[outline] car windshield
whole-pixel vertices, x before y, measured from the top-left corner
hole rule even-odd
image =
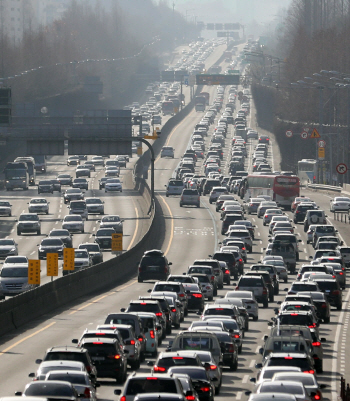
[[[53,239],[47,238],[49,239],[43,239],[41,243],[41,245],[46,246],[47,246],[58,245],[56,246],[62,245],[62,241],[59,239]]]
[[[61,174],[56,177],[58,178],[69,178],[67,179],[71,178],[71,176],[67,174]]]
[[[101,199],[97,198],[92,198],[90,199],[86,199],[86,204],[102,204],[102,203]]]
[[[11,256],[6,258],[4,263],[7,264],[11,264],[28,263],[28,261],[27,257],[21,256]]]
[[[85,250],[75,250],[75,258],[88,258],[88,252]]]
[[[81,222],[83,221],[81,216],[75,215],[67,215],[69,216],[65,216],[64,220],[65,222],[69,221],[70,222]]]
[[[51,372],[48,376],[46,380],[51,380],[66,381],[72,383],[72,384],[89,385],[89,382],[86,376],[82,374],[76,373],[61,372],[57,373]]]
[[[239,283],[239,286],[244,287],[261,287],[262,285],[262,283],[260,279],[248,278],[242,278]]]
[[[307,360],[303,358],[294,358],[286,355],[286,357],[277,358],[273,358],[269,361],[268,362],[268,366],[293,366],[301,368],[302,371],[308,371],[310,370],[310,366]]]
[[[0,246],[12,246],[10,245],[14,246],[15,244],[14,240],[11,240],[3,239],[1,240],[0,241]]]
[[[28,277],[28,268],[12,267],[14,268],[2,268],[0,276],[3,278],[7,278],[12,277],[10,278]]]
[[[28,388],[24,391],[25,396],[37,396],[48,397],[52,396],[56,398],[58,394],[61,397],[71,397],[75,395],[71,386],[61,384],[51,383],[43,382],[45,383],[31,383]]]
[[[65,192],[68,194],[80,194],[81,192],[81,190],[79,189],[69,189]],[[76,179],[75,182],[78,182]]]
[[[32,204],[45,204],[47,203],[46,199],[33,199],[29,202]]]
[[[58,236],[62,237],[65,236],[69,236],[69,232],[65,230],[53,230],[55,231],[51,231],[49,235],[51,236],[49,237]]]
[[[39,221],[39,219],[37,215],[30,215],[26,214],[28,215],[20,215],[19,220],[20,221]]]
[[[316,230],[317,233],[323,233],[321,234],[328,233],[334,233],[334,227],[325,227],[319,226],[321,227],[317,227]]]
[[[147,380],[147,378],[134,378],[129,381],[127,386],[126,393],[125,391],[126,396],[130,395],[134,396],[138,394],[149,393],[173,393],[177,394],[178,393],[175,381],[173,378],[162,378],[152,377],[152,380]]]
[[[105,223],[106,222],[118,222],[120,221],[120,217],[118,216],[106,216],[102,218],[101,222]]]
[[[267,383],[263,383],[261,387],[260,388],[260,392],[263,393],[269,392],[274,393],[281,393],[298,394],[300,395],[305,394],[304,393],[301,386],[296,384],[292,384],[288,383],[288,385],[273,384],[273,382],[269,382]]]
[[[9,202],[0,201],[0,206],[3,207],[10,207],[11,206]]]
[[[165,292],[165,291],[172,292],[179,292],[180,288],[179,285],[173,284],[172,285],[169,281],[169,284],[158,284],[154,287],[154,291]]]
[[[97,252],[101,251],[99,249],[99,245],[97,244],[84,244],[79,246],[79,249],[85,249],[89,252]]]
[[[96,233],[96,237],[106,236],[111,237],[114,232],[114,231],[112,228],[111,230],[107,229],[98,229]]]
[[[154,266],[161,266],[161,267],[165,266],[165,261],[164,257],[160,256],[144,256],[141,261],[140,265],[141,267]],[[161,291],[173,291],[171,290],[158,290]]]

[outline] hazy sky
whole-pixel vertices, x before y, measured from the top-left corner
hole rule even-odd
[[[273,20],[278,12],[282,8],[287,8],[291,2],[291,0],[168,0],[169,6],[175,5],[175,10],[176,10],[186,15],[186,9],[188,18],[193,18],[196,16],[197,21],[212,22],[239,22],[243,24],[255,20],[262,24]]]

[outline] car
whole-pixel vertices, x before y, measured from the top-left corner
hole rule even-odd
[[[165,321],[166,325],[165,330],[162,330],[161,340],[165,338],[167,334],[171,334],[172,330],[172,326],[179,326],[182,319],[181,316],[181,311],[179,307],[181,303],[177,298],[177,293],[175,298],[175,296],[167,296],[167,292],[164,292],[163,295],[159,295],[139,296],[139,300],[156,300],[161,304],[162,312],[165,317]],[[161,320],[160,323],[164,323]]]
[[[45,362],[50,361],[50,362],[54,361],[58,364],[58,361],[64,361],[65,364],[67,360],[68,361],[73,361],[82,362],[84,365],[94,386],[96,387],[97,377],[97,371],[95,366],[92,361],[90,356],[88,350],[84,348],[72,346],[54,346],[47,349],[43,358],[44,359],[37,359],[35,362],[40,365],[43,361]]]
[[[246,210],[248,214],[257,213],[258,208],[263,199],[259,198],[250,198],[248,201],[244,201],[244,205]]]
[[[307,352],[312,355],[312,347],[311,342],[304,337],[299,335],[292,336],[284,335],[276,334],[278,335],[270,335],[265,341],[264,346],[259,349],[259,353],[262,355],[263,361],[271,352]]]
[[[112,166],[106,166],[105,171],[105,177],[110,178],[119,177],[120,175],[120,167]]]
[[[54,188],[53,189],[53,184],[51,180],[40,180],[38,183],[38,194],[43,193],[49,193],[53,194]]]
[[[277,272],[279,281],[284,281],[284,283],[287,283],[288,281],[288,272],[287,267],[284,262],[283,257],[280,261],[280,259],[271,259],[265,260],[261,263],[264,265],[264,264],[273,265],[275,268]]]
[[[318,210],[314,210],[310,209],[312,210],[307,210],[304,220],[304,232],[307,232],[310,225],[326,225],[327,223],[326,217],[327,218],[328,217],[323,210],[317,209]]]
[[[63,258],[63,250],[65,246],[63,242],[60,238],[43,238],[38,248],[38,259],[46,259],[47,257],[47,253],[54,253],[58,254],[58,258]]]
[[[182,283],[176,282],[161,281],[157,281],[154,285],[152,290],[147,291],[152,294],[162,292],[169,292],[176,293],[179,298],[180,302],[181,301],[184,313],[184,316],[187,316],[188,312],[188,301],[186,291]]]
[[[348,212],[350,208],[350,198],[348,197],[343,197],[337,196],[330,200],[330,211],[335,213],[336,212]]]
[[[37,236],[41,234],[41,223],[39,218],[37,214],[35,213],[23,213],[19,216],[17,224],[17,235],[21,235],[23,233],[36,232]]]
[[[94,164],[95,166],[99,165],[103,166],[105,165],[104,158],[101,156],[93,156],[91,160]]]
[[[76,178],[82,177],[86,177],[90,178],[91,176],[91,172],[90,168],[86,167],[86,166],[81,165],[77,167],[75,172]]]
[[[254,293],[255,299],[259,302],[263,303],[264,308],[268,307],[269,297],[269,291],[267,286],[262,276],[250,276],[248,272],[248,274],[241,276],[237,284],[236,289],[238,291],[250,291]]]
[[[200,285],[203,296],[209,300],[207,301],[211,301],[213,300],[214,292],[213,284],[207,274],[193,273],[189,275],[197,280],[199,285]]]
[[[256,389],[256,394],[273,393],[278,393],[289,394],[294,395],[297,401],[312,401],[306,390],[302,382],[285,380],[277,381],[279,380],[272,380],[270,381],[266,381],[260,384]]]
[[[93,161],[85,161],[83,165],[85,167],[89,168],[91,172],[92,171],[96,171],[95,165]]]
[[[149,362],[148,365],[152,367],[152,373],[160,374],[167,373],[171,367],[191,366],[203,367],[201,359],[198,356],[196,351],[189,351],[165,352],[160,352],[155,362]]]
[[[92,260],[92,263],[95,264],[102,263],[103,261],[103,254],[101,251],[99,244],[95,243],[83,243],[78,246],[78,249],[83,249],[87,250]]]
[[[124,220],[119,217],[121,216],[117,215],[105,215],[100,221],[100,227],[98,228],[113,228],[115,233],[123,233],[123,224]]]
[[[181,207],[185,205],[193,205],[197,207],[198,209],[200,206],[200,195],[197,189],[190,189],[184,188],[182,191],[180,199],[180,207]]]
[[[140,365],[141,343],[136,334],[133,326],[129,324],[117,323],[107,323],[109,324],[98,325],[96,329],[100,331],[103,330],[118,330],[122,337],[124,344],[123,348],[127,356],[127,362],[132,369],[139,369]],[[137,319],[141,318],[135,315]]]
[[[79,394],[71,383],[67,381],[52,380],[52,381],[41,380],[39,381],[33,381],[27,384],[23,392],[17,392],[14,394],[18,396],[29,397],[39,397],[44,399],[57,398],[61,400],[70,401],[79,401]]]
[[[37,285],[29,284],[28,281],[28,268],[29,264],[27,256],[8,256],[5,260],[3,265],[0,271],[0,299],[5,299],[5,296],[12,296],[17,295],[23,292],[28,291],[37,287]]]
[[[159,397],[163,393],[177,394],[184,398],[183,388],[179,379],[175,375],[163,374],[141,373],[134,372],[129,375],[122,390],[118,389],[113,391],[116,395],[120,395],[120,399],[124,401],[134,401],[139,394],[156,393],[158,399],[163,400]]]
[[[263,215],[263,224],[264,226],[269,225],[272,219],[272,217],[277,216],[283,215],[283,213],[281,209],[267,209]]]
[[[315,248],[318,239],[321,237],[326,236],[336,236],[336,233],[339,231],[331,224],[317,224],[313,233],[313,240],[312,238],[313,245]]]
[[[163,148],[162,146],[161,153],[161,158],[165,157],[169,157],[174,158],[174,148],[171,146],[164,146]]]
[[[73,180],[72,176],[69,174],[60,174],[56,177],[59,182],[60,182],[61,186],[64,185],[72,186]]]
[[[262,363],[258,363],[254,366],[258,369],[263,367],[276,366],[288,366],[299,367],[303,372],[313,374],[315,373],[314,363],[314,359],[307,353],[282,352],[273,352],[268,355]]]
[[[11,217],[12,215],[12,205],[7,201],[0,201],[0,216],[7,216]]]
[[[122,155],[118,155],[115,157],[115,161],[116,159],[119,163],[119,166],[122,167],[126,168],[126,165],[127,161],[126,156]]]
[[[48,372],[45,378],[46,381],[60,381],[67,382],[71,383],[77,392],[79,397],[82,397],[91,401],[97,401],[96,390],[91,381],[87,372],[74,370],[53,370]]]
[[[166,187],[166,197],[174,195],[181,195],[183,190],[185,187],[185,186],[184,182],[180,179],[170,179],[165,187]]]
[[[274,295],[278,295],[279,291],[279,285],[278,274],[277,270],[274,265],[265,263],[266,264],[260,263],[252,265],[251,264],[250,270],[253,271],[267,271],[270,275],[270,276],[274,290]]]
[[[302,201],[303,203],[308,202],[306,203],[311,202],[311,203],[313,202],[310,198],[303,196],[299,196],[301,197],[295,197],[295,198],[292,203],[291,207],[291,211],[294,213],[298,204],[300,204]]]
[[[67,166],[76,166],[80,164],[80,161],[79,156],[69,156],[67,160]]]
[[[0,258],[3,259],[7,257],[8,256],[14,256],[18,255],[18,245],[13,238],[9,238],[5,239],[0,239]]]
[[[83,218],[79,215],[66,215],[63,220],[62,223],[62,229],[66,229],[70,232],[77,232],[84,233],[84,222]]]
[[[183,283],[183,285],[186,291],[187,295],[188,304],[187,309],[190,311],[200,312],[203,311],[204,307],[204,296],[201,289],[200,285],[196,283]]]
[[[161,250],[154,249],[152,250],[146,251],[142,257],[138,266],[138,282],[142,282],[145,280],[149,280],[153,279],[158,280],[166,280],[171,273],[171,267],[172,263],[168,261],[165,255]]]
[[[99,190],[102,190],[105,186],[106,183],[109,178],[107,177],[102,177],[99,181]]]
[[[263,217],[267,209],[278,209],[280,210],[276,202],[272,201],[266,201],[262,200],[262,201],[258,207],[257,212],[257,216],[258,218]],[[281,213],[282,215],[282,212]]]
[[[127,356],[120,347],[120,344],[118,340],[114,338],[106,338],[102,336],[99,338],[84,338],[81,342],[80,346],[85,349],[87,349],[96,368],[98,378],[114,378],[118,384],[125,382],[127,375]]]
[[[30,372],[29,377],[33,378],[34,381],[41,380],[45,380],[47,374],[51,371],[66,371],[87,372],[86,368],[83,362],[71,360],[52,360],[46,361],[41,362],[35,374]]]
[[[66,204],[70,202],[72,200],[80,200],[84,199],[84,195],[81,189],[75,188],[71,188],[73,189],[67,189],[64,194],[64,203]]]
[[[337,280],[332,278],[328,279],[329,278],[318,278],[320,279],[315,279],[314,281],[318,286],[320,290],[320,291],[324,292],[330,304],[330,305],[334,306],[338,309],[336,310],[341,310],[342,308],[342,291],[339,284]]]
[[[72,248],[73,246],[73,241],[72,236],[68,230],[64,229],[54,229],[50,231],[48,235],[48,238],[57,238],[61,239],[64,244],[66,248]]]
[[[59,180],[57,179],[51,179],[51,180],[53,187],[53,192],[61,192],[61,184]]]
[[[146,342],[146,348],[145,352],[154,356],[158,356],[158,345],[161,345],[162,339],[163,327],[160,321],[158,316],[153,313],[149,312],[135,312],[141,319],[143,327],[148,330],[145,333],[147,341]]]
[[[69,204],[69,214],[72,215],[80,215],[83,219],[88,220],[88,213],[87,206],[85,200],[72,200]]]
[[[75,178],[72,183],[72,188],[78,188],[82,190],[84,190],[82,189],[88,190],[88,182],[86,178]]]
[[[253,269],[248,272],[249,276],[259,276],[263,278],[266,286],[267,286],[269,295],[269,300],[270,302],[274,302],[274,296],[277,291],[277,295],[279,291],[275,287],[276,282],[278,282],[278,280],[273,280],[271,276],[270,275],[269,271],[265,270],[255,270]]]
[[[85,198],[86,206],[88,214],[98,214],[103,215],[104,213],[104,201],[103,201],[99,198],[94,197],[90,198]]]
[[[105,188],[105,192],[114,192],[119,191],[117,192],[122,192],[122,184],[119,178],[108,178],[106,182],[104,188]]]
[[[95,237],[95,241],[100,247],[100,248],[104,250],[108,249],[112,249],[112,236],[115,232],[116,231],[112,228],[99,228],[93,236]]]

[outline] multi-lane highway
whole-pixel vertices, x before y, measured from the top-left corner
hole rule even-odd
[[[106,315],[128,305],[129,301],[147,294],[147,290],[153,286],[153,282],[138,283],[134,278],[108,292],[91,298],[87,297],[74,304],[38,319],[26,326],[1,338],[0,357],[1,386],[0,396],[11,395],[17,390],[22,390],[29,379],[28,374],[36,370],[35,360],[42,357],[46,349],[55,345],[71,345],[71,339],[79,337],[85,328],[91,329],[104,322]],[[175,148],[175,159],[157,158],[155,166],[155,189],[163,212],[166,230],[166,235],[162,249],[173,264],[172,274],[182,274],[195,259],[206,257],[218,248],[218,243],[223,237],[220,233],[220,221],[214,205],[209,204],[208,196],[201,196],[201,208],[185,207],[180,208],[178,196],[166,198],[164,186],[173,174],[188,145],[194,125],[200,120],[203,114],[193,111],[171,132],[166,144]],[[239,368],[234,372],[224,368],[223,383],[220,394],[214,398],[225,400],[243,400],[247,398],[244,392],[253,389],[249,379],[256,376],[255,363],[261,360],[258,350],[263,343],[263,336],[269,332],[267,324],[274,313],[277,302],[283,300],[286,293],[283,288],[289,287],[295,276],[290,275],[288,284],[280,286],[281,292],[266,309],[260,308],[258,322],[250,322],[250,329],[244,337],[243,352],[239,356]],[[328,341],[324,345],[324,373],[318,375],[320,382],[332,386],[323,391],[326,399],[336,398],[336,388],[340,375],[349,374],[350,368],[347,359],[346,339],[349,316],[348,307],[350,292],[346,289],[343,295],[343,311],[332,309],[330,325],[321,324],[320,331],[322,337],[326,337]],[[135,200],[124,191],[122,195],[104,195],[106,213],[117,213],[126,219],[124,230],[126,235],[124,249],[130,248],[137,239],[133,234],[137,229],[137,219],[140,209],[135,205]],[[248,254],[246,267],[259,261],[268,242],[268,230],[256,216],[247,216],[256,226],[256,234],[252,253]],[[51,212],[56,217],[43,217],[43,233],[47,233],[51,228],[60,227],[60,220],[68,211],[59,196],[49,196]],[[14,225],[13,221],[2,228],[3,236],[15,237],[19,243],[21,253],[35,252],[39,236],[30,235],[18,237],[12,232]],[[28,199],[37,195],[35,189],[11,198],[15,217],[25,210]],[[296,232],[301,241],[301,254],[299,264],[306,262],[313,253],[311,245],[306,245],[306,238],[302,225],[296,225]],[[116,400],[113,390],[117,387],[114,381],[102,380],[102,386],[98,388],[98,398],[105,400]],[[74,246],[84,241],[92,241],[91,235],[96,227],[97,217],[88,220],[85,234],[74,235]],[[329,195],[303,190],[303,194],[315,200],[322,209],[329,211]],[[66,172],[70,169],[61,158],[53,158],[50,162],[49,174],[53,176],[61,172]],[[330,216],[330,220],[336,227],[345,242],[350,232],[350,226],[343,223],[333,221]],[[226,140],[223,165],[225,170],[234,132],[231,125]],[[100,196],[101,192],[97,191],[97,180],[103,173],[98,171],[91,181],[91,188],[85,196]],[[182,324],[181,329],[187,328],[193,320],[197,320],[198,316],[190,313]],[[162,351],[179,330],[175,328],[163,343]],[[233,281],[230,286],[226,286],[218,292],[218,297],[223,296],[227,290],[235,287]],[[273,142],[269,154],[269,161],[273,164],[275,147]],[[249,125],[254,129],[254,106],[252,106]],[[149,372],[150,368],[143,362],[139,372]],[[248,144],[248,151],[251,155],[256,140]],[[208,90],[213,98],[217,89],[211,86]],[[252,165],[248,154],[246,169]],[[197,164],[197,170],[202,172],[201,160]],[[7,193],[0,193],[1,198],[7,198]]]

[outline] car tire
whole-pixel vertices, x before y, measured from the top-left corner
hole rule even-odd
[[[258,321],[258,316],[253,316],[253,321]]]
[[[37,235],[41,235],[41,230],[39,229],[38,231],[37,229],[37,233],[36,231]]]
[[[329,316],[325,318],[324,317],[323,321],[325,324],[329,324],[330,322],[330,316]]]
[[[140,368],[140,361],[138,358],[138,360],[130,362],[131,369],[136,370]]]
[[[269,302],[274,302],[274,294],[270,294],[272,295],[269,295]]]
[[[184,311],[184,316],[187,317],[188,315],[188,311],[187,307]]]
[[[200,204],[198,202],[197,207],[198,208],[200,208]]]
[[[183,206],[181,202],[180,202],[179,206],[182,207]]]
[[[215,387],[215,395],[219,395],[220,391],[220,389],[221,385],[217,386],[219,387]]]
[[[233,361],[230,365],[230,370],[232,371],[236,371],[238,366],[238,362],[236,360],[234,363]]]
[[[296,261],[299,261],[299,252],[297,252],[296,255]]]
[[[263,302],[263,306],[264,308],[268,308],[268,301],[267,300]]]
[[[208,300],[209,302],[213,301],[213,296],[209,297],[208,296]]]
[[[241,354],[242,352],[242,343],[238,348],[238,354]]]
[[[180,323],[176,323],[175,325],[174,323],[174,328],[177,329],[181,328],[180,327]]]
[[[143,282],[143,279],[139,277],[138,278],[138,282],[141,283]]]
[[[342,310],[342,305],[340,304],[341,305],[337,305],[337,307],[336,307],[338,311],[341,310]]]
[[[171,326],[167,326],[166,329],[166,333],[164,333],[164,337],[165,339],[165,334],[171,334],[172,330]]]

